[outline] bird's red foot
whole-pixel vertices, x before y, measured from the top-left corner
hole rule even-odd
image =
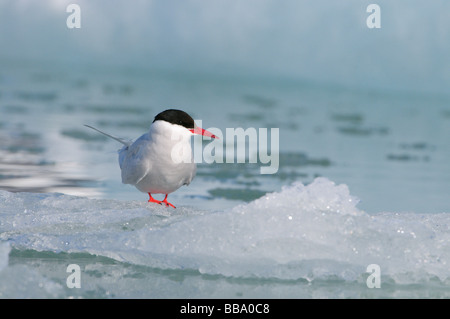
[[[148,193],[149,197],[148,203],[149,202],[157,203],[161,205],[162,203],[162,202],[153,198],[150,193]]]
[[[148,193],[149,197],[149,198],[148,202],[152,202],[155,203],[162,205],[163,202],[167,207],[172,206],[170,207],[177,208],[172,204],[167,201],[168,194],[167,196],[167,193],[163,201],[160,201],[153,198],[150,193]]]
[[[174,208],[177,208],[172,204],[167,201],[168,194],[167,196],[167,193],[164,199],[161,203],[165,203],[167,207],[170,206]]]

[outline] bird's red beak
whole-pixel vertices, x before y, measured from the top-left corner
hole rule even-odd
[[[195,127],[194,129],[190,129],[190,130],[193,134],[197,134],[210,137],[213,138],[218,138],[217,136],[206,130],[199,127]]]

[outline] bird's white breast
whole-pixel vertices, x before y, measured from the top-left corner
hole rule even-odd
[[[122,172],[122,183],[134,185],[141,191],[148,193],[160,193],[167,194],[174,191],[183,185],[189,184],[194,177],[196,172],[196,166],[193,159],[190,141],[191,133],[186,128],[168,123],[164,121],[157,121],[152,124],[149,132],[138,138],[132,145],[122,148],[119,152],[119,162]]]

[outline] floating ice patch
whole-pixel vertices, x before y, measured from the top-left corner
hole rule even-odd
[[[308,280],[336,278],[348,281],[361,281],[366,273],[366,267],[371,264],[379,265],[383,275],[398,283],[414,283],[436,278],[442,282],[449,282],[450,248],[450,214],[380,213],[372,216],[357,208],[358,199],[350,195],[347,185],[337,185],[324,178],[317,178],[314,182],[306,186],[300,183],[285,187],[279,192],[268,194],[247,204],[239,205],[230,210],[214,212],[200,211],[190,207],[180,207],[175,210],[142,202],[127,202],[107,200],[96,200],[57,194],[37,194],[0,192],[0,240],[10,242],[13,248],[60,252],[85,252],[113,258],[119,261],[158,268],[181,269],[192,269],[205,274],[217,274],[230,277],[275,278],[286,280],[304,279]]]

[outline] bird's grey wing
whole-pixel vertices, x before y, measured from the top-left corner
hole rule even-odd
[[[119,163],[121,170],[122,183],[135,185],[138,183],[147,175],[151,168],[151,164],[146,155],[147,150],[146,143],[142,139],[138,139],[136,142],[129,146],[124,146],[119,152]]]

